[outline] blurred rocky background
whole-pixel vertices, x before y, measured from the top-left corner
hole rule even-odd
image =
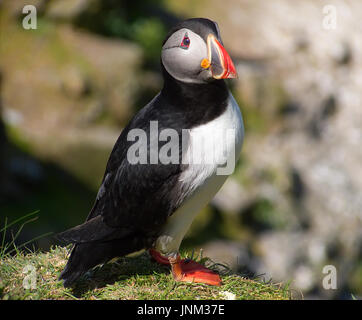
[[[26,241],[48,231],[59,232],[83,221],[92,205],[111,149],[120,132],[131,116],[153,97],[162,86],[159,65],[160,46],[168,28],[181,19],[192,17],[207,17],[218,22],[225,46],[234,58],[240,79],[229,83],[242,110],[246,128],[246,137],[240,161],[235,172],[212,202],[198,217],[183,244],[184,249],[203,248],[203,254],[249,277],[258,276],[290,284],[296,297],[348,299],[362,297],[362,2],[358,0],[343,1],[301,0],[231,0],[227,1],[209,0],[143,0],[124,1],[108,0],[4,0],[0,5],[0,224],[7,216],[10,221],[39,209],[39,219],[25,228],[19,241]],[[37,30],[25,30],[22,26],[23,6],[31,3],[37,7]],[[334,265],[337,271],[337,289],[327,290],[322,287],[325,265]],[[324,24],[327,14],[322,9],[331,4],[336,10],[336,28],[326,28]],[[36,242],[40,248],[47,249],[54,241],[49,236]]]

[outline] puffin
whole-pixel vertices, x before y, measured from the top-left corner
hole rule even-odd
[[[134,255],[147,250],[156,262],[170,267],[173,278],[177,281],[202,283],[216,286],[222,283],[219,274],[190,259],[181,259],[179,251],[181,242],[197,214],[210,202],[232,172],[233,165],[239,157],[244,137],[244,125],[239,106],[225,83],[225,79],[237,78],[237,73],[232,60],[224,47],[217,22],[204,18],[191,18],[178,23],[168,33],[162,45],[161,56],[161,66],[163,78],[163,89],[134,116],[120,134],[110,154],[102,181],[93,206],[84,223],[58,234],[57,238],[72,245],[69,259],[59,278],[65,287],[73,286],[80,277],[98,265],[102,265],[118,257]]]

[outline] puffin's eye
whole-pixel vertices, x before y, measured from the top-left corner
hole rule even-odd
[[[184,49],[188,49],[190,45],[190,38],[189,38],[187,33],[186,33],[181,43],[180,47]]]

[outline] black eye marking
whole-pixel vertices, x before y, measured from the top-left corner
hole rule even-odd
[[[180,45],[181,48],[184,49],[188,49],[190,45],[190,38],[189,38],[187,33],[185,33],[184,37]]]

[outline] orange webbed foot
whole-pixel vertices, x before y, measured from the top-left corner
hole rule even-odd
[[[219,286],[221,285],[221,279],[219,275],[213,271],[198,263],[192,260],[184,259],[180,261],[181,267],[181,278],[179,281],[202,283],[210,285]]]
[[[190,259],[181,259],[178,253],[175,258],[171,256],[167,258],[168,257],[163,256],[157,251],[153,249],[150,249],[149,252],[152,258],[162,265],[171,265],[173,277],[177,281],[187,282],[202,283],[210,285],[219,286],[221,285],[221,279],[219,275],[201,264],[194,261]]]

